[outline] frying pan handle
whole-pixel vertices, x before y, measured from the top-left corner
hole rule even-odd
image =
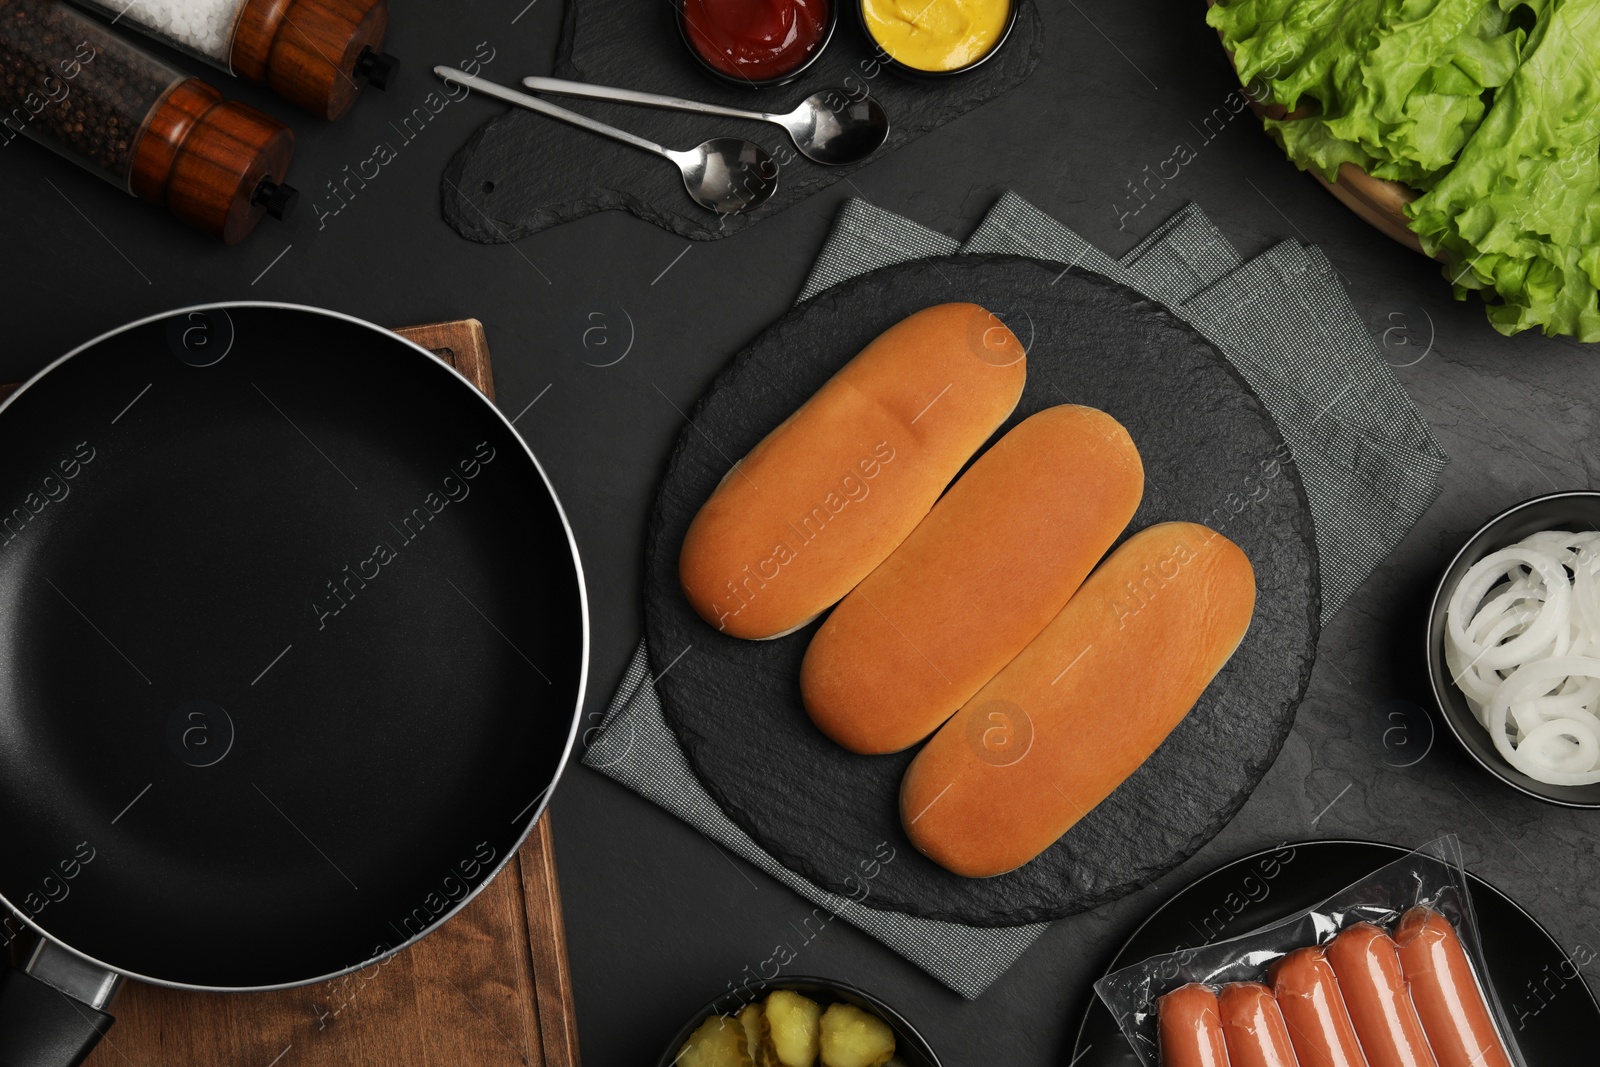
[[[121,976],[90,964],[47,940],[41,940],[31,955],[25,970],[9,969],[0,974],[0,1067],[79,1067],[115,1021],[111,1015],[101,1010],[114,994]]]

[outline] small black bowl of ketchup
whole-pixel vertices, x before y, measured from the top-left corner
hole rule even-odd
[[[705,71],[719,80],[748,88],[775,86],[792,81],[817,60],[829,43],[837,22],[837,0],[678,0],[678,26],[688,51]]]

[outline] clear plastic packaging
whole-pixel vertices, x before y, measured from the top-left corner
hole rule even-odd
[[[1216,988],[1231,982],[1262,982],[1272,964],[1295,949],[1327,944],[1337,933],[1358,922],[1372,923],[1392,933],[1404,912],[1414,907],[1428,907],[1444,915],[1458,934],[1504,1046],[1516,1067],[1528,1067],[1515,1042],[1509,1018],[1488,978],[1468,881],[1462,865],[1458,838],[1449,834],[1377,870],[1311,908],[1241,936],[1150,958],[1105,976],[1095,984],[1095,990],[1110,1011],[1144,1067],[1160,1067],[1157,1000],[1164,995],[1191,982]]]

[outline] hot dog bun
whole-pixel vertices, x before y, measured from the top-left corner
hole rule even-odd
[[[914,845],[936,862],[965,877],[988,877],[1016,868],[1049,847],[1141,765],[1187,713],[1242,640],[1255,606],[1255,582],[1250,562],[1235,544],[1204,526],[1166,522],[1135,534],[1102,563],[1045,630],[941,728],[911,763],[901,786],[901,821]]]
[[[990,447],[948,491],[899,547],[837,606],[811,641],[801,671],[801,691],[808,714],[823,732],[849,750],[866,755],[897,751],[923,740],[1014,657],[1058,613],[1133,516],[1143,492],[1143,468],[1132,439],[1116,419],[1093,408],[1065,404],[1031,416]]]
[[[915,528],[964,464],[1015,408],[1025,381],[1023,346],[993,314],[972,303],[951,303],[919,311],[881,334],[733,467],[690,524],[680,555],[680,583],[693,608],[709,623],[731,636],[760,639],[780,636],[804,625],[853,589]]]
[[[1158,1001],[1158,1023],[1161,1066],[1166,1067],[1230,1067],[1220,1015],[1218,997],[1210,988],[1201,984],[1189,983],[1163,995]]]
[[[1511,1067],[1510,1060],[1460,940],[1452,924],[1439,912],[1421,906],[1405,912],[1395,934],[1400,962],[1415,1007],[1439,1067]]]

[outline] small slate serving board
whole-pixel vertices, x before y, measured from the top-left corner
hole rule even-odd
[[[724,238],[807,197],[866,164],[828,168],[798,155],[782,129],[771,124],[572,99],[550,98],[556,103],[676,149],[688,149],[715,135],[742,135],[764,146],[780,164],[779,188],[769,201],[742,215],[719,216],[692,203],[673,164],[644,152],[515,107],[478,129],[447,166],[441,190],[445,218],[462,236],[484,243],[504,243],[601,210],[622,209],[692,240]],[[556,77],[678,96],[750,110],[787,112],[810,94],[830,87],[869,92],[887,109],[892,128],[880,155],[931,131],[1023,82],[1039,63],[1045,38],[1034,0],[1021,0],[1010,38],[990,60],[967,74],[936,80],[907,78],[878,64],[850,0],[840,0],[837,30],[822,57],[792,84],[765,89],[741,88],[714,80],[697,66],[679,37],[674,0],[568,0],[555,69]],[[512,85],[527,71],[490,71],[487,76]]]
[[[1261,403],[1216,350],[1195,331],[1135,292],[1097,276],[1022,257],[964,255],[926,259],[880,270],[826,291],[770,326],[720,375],[680,437],[659,491],[648,537],[645,606],[648,643],[667,717],[698,777],[727,814],[777,860],[829,890],[850,895],[859,863],[887,840],[898,850],[874,880],[865,905],[982,927],[1057,919],[1119,898],[1179,865],[1228,823],[1275,759],[1309,679],[1318,630],[1319,596],[1312,516],[1286,447]],[[720,634],[696,616],[679,589],[677,560],[688,523],[730,467],[877,334],[918,309],[958,299],[976,301],[1002,317],[1029,349],[1027,385],[1017,410],[1001,432],[1041,409],[1070,401],[1104,409],[1124,423],[1141,449],[1147,490],[1128,532],[1171,519],[1207,523],[1240,544],[1256,569],[1257,608],[1245,641],[1194,709],[1144,766],[1050,849],[1017,871],[982,881],[954,876],[915,852],[901,830],[895,798],[911,753],[863,758],[837,747],[814,728],[803,710],[798,681],[800,663],[816,624],[780,640],[743,641]]]

